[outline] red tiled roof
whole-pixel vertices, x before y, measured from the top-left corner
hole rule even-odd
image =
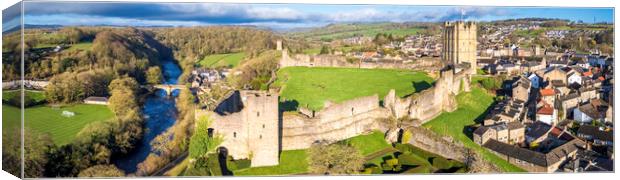
[[[555,128],[552,128],[550,133],[556,137],[559,137],[561,135],[562,131],[560,128],[556,127],[553,127]]]
[[[546,89],[541,89],[540,92],[541,96],[551,96],[555,95],[555,93],[554,89],[548,88]]]
[[[592,76],[593,75],[591,71],[590,71],[583,73],[583,76]]]
[[[602,81],[606,80],[605,79],[605,78],[601,76],[600,75],[598,79]]]
[[[553,115],[553,112],[554,110],[550,105],[546,104],[544,106],[540,108],[537,112],[537,114],[552,115]]]

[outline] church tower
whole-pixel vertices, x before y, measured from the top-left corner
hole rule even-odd
[[[454,22],[444,22],[443,41],[443,49],[442,60],[448,64],[453,65],[456,69],[460,69],[464,70],[469,71],[468,74],[476,74],[476,65],[477,61],[476,57],[477,41],[477,28],[475,22],[469,22],[458,21]]]

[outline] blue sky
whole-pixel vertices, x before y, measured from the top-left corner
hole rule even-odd
[[[354,22],[409,22],[413,21],[426,22],[433,22],[466,19],[464,20],[485,21],[527,17],[558,18],[576,21],[592,22],[596,16],[596,22],[613,22],[613,8],[573,8],[539,7],[501,7],[459,6],[422,6],[400,5],[329,5],[307,4],[239,4],[217,3],[109,3],[89,2],[80,3],[52,2],[25,2],[25,8],[24,23],[42,25],[109,25],[132,26],[187,26],[210,25],[253,25],[279,29],[322,26],[331,23]],[[3,10],[3,30],[18,24],[15,13],[10,13],[10,10]]]

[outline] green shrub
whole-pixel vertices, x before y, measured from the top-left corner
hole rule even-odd
[[[227,167],[230,171],[232,171],[249,168],[251,164],[251,161],[248,159],[244,159],[234,160],[233,161],[232,156],[228,156],[227,159],[226,163]]]
[[[403,133],[401,140],[401,143],[405,143],[409,142],[410,138],[411,139],[413,135],[412,134],[409,130],[405,130]]]
[[[436,157],[432,159],[432,164],[435,168],[440,169],[450,169],[452,167],[452,163],[448,160],[442,157]]]
[[[383,174],[383,170],[379,167],[373,164],[372,166],[366,167],[362,173],[363,174]]]
[[[408,154],[401,154],[398,158],[398,162],[402,165],[423,165],[427,163],[428,162],[423,162],[413,156],[414,155]]]
[[[410,153],[413,152],[413,146],[409,144],[400,144],[400,143],[395,145],[395,148],[399,151],[406,154],[406,153]]]
[[[427,173],[431,173],[431,171],[430,167],[426,166],[420,166],[410,169],[406,170],[408,171],[403,172],[403,174],[414,174]]]

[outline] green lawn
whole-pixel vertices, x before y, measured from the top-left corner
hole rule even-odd
[[[39,132],[48,133],[56,144],[60,145],[68,143],[72,141],[77,133],[85,126],[91,122],[108,120],[113,118],[113,113],[109,110],[107,106],[98,105],[77,104],[79,105],[70,105],[59,108],[54,108],[43,105],[36,106],[25,109],[25,125],[26,127]],[[9,131],[12,129],[18,129],[20,126],[20,121],[19,108],[3,104],[2,108],[3,116],[2,121],[3,131]],[[60,114],[65,111],[75,112],[75,116],[71,117],[65,117]]]
[[[375,152],[377,152],[383,150],[383,149],[391,147],[391,145],[384,139],[384,135],[382,132],[378,131],[374,131],[370,134],[366,135],[361,135],[357,136],[344,140],[344,142],[358,149],[363,156],[366,156]]]
[[[308,107],[313,110],[319,110],[323,108],[325,101],[329,100],[336,103],[364,96],[369,96],[374,94],[378,94],[381,100],[391,89],[395,89],[398,96],[402,97],[430,87],[433,81],[426,73],[406,70],[380,69],[335,68],[286,67],[278,71],[278,78],[274,84],[276,86],[281,86],[281,98],[291,101],[295,101],[298,106]]]
[[[288,151],[282,151],[280,155],[280,162],[278,166],[258,167],[248,168],[239,170],[232,172],[237,176],[254,176],[277,175],[285,175],[305,173],[308,171],[308,167],[306,150],[290,150]]]
[[[523,170],[511,164],[473,142],[471,138],[464,134],[464,130],[467,126],[477,124],[476,119],[484,114],[486,110],[494,101],[493,96],[487,93],[482,89],[478,87],[472,87],[472,92],[466,93],[462,93],[457,96],[458,108],[455,112],[445,112],[436,118],[424,124],[422,126],[430,129],[439,134],[452,136],[456,140],[461,141],[465,147],[471,148],[479,152],[483,155],[485,160],[489,161],[499,166],[503,171],[510,172],[522,172]]]
[[[219,67],[234,67],[240,64],[240,63],[245,57],[245,53],[241,52],[237,53],[219,54],[216,54],[207,56],[197,63],[203,67],[208,67],[212,68]]]
[[[72,46],[68,48],[67,51],[85,50],[90,50],[92,46],[93,43],[91,42],[81,42],[76,44],[70,45]]]

